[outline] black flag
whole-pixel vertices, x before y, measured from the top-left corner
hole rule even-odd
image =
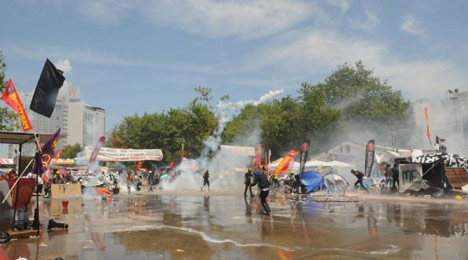
[[[365,176],[369,177],[371,173],[373,165],[375,158],[375,140],[371,140],[367,143],[366,147],[365,162]]]
[[[65,79],[63,72],[59,70],[47,59],[44,66],[35,90],[30,106],[31,110],[37,113],[45,116],[50,117],[55,107],[58,92],[62,85]]]
[[[441,144],[439,143],[445,142],[445,139],[441,138],[436,135],[436,144]]]

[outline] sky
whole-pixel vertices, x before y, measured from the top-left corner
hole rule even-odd
[[[468,34],[466,29],[468,1],[425,1],[289,0],[186,0],[80,0],[0,0],[0,47],[8,67],[7,78],[12,78],[19,91],[33,91],[46,57],[66,71],[67,80],[80,88],[82,96],[87,104],[104,108],[106,112],[106,132],[110,130],[127,116],[138,114],[160,112],[187,105],[196,95],[194,88],[200,86],[212,88],[214,101],[226,94],[234,101],[258,98],[270,90],[284,89],[284,94],[296,96],[302,82],[319,83],[341,64],[362,60],[367,68],[374,70],[375,74],[410,100],[442,98],[447,89],[467,90],[468,83]]]

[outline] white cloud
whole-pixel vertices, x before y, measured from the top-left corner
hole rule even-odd
[[[408,61],[400,59],[383,43],[351,37],[346,37],[332,32],[309,29],[292,33],[271,44],[269,48],[264,49],[258,56],[253,57],[246,68],[259,71],[268,67],[275,68],[280,74],[289,76],[308,75],[312,73],[319,73],[327,75],[339,65],[346,63],[353,63],[359,60],[363,61],[366,67],[375,71],[375,75],[383,80],[388,79],[390,85],[404,92],[409,98],[436,97],[442,94],[445,86],[452,88],[460,87],[468,84],[468,75],[451,62],[446,60],[430,60]]]
[[[340,8],[342,13],[344,13],[348,11],[350,7],[350,1],[348,0],[327,0],[327,3],[332,6]]]
[[[422,38],[426,38],[427,36],[422,27],[419,21],[414,16],[410,15],[409,15],[405,17],[401,26],[401,30],[408,33],[412,35],[418,36]]]
[[[67,76],[67,74],[70,75],[72,71],[72,67],[69,60],[67,59],[63,59],[65,60],[60,60],[56,63],[56,67],[60,70],[62,70]]]
[[[81,2],[80,8],[83,13],[90,18],[105,24],[112,24],[118,22],[126,13],[126,12],[132,8],[132,1],[126,0],[100,0],[98,1],[92,0],[86,1]]]
[[[66,48],[51,46],[46,47],[28,46],[18,46],[20,45],[10,46],[6,45],[4,48],[10,54],[30,60],[42,61],[48,58],[52,60],[59,60],[56,65],[60,64],[62,70],[72,70],[68,60],[72,60],[76,63],[102,65],[125,66],[139,67],[151,69],[157,69],[184,72],[208,72],[213,71],[211,67],[198,64],[187,64],[187,62],[180,63],[174,62],[161,62],[161,63],[136,60],[130,60],[105,51],[101,52],[89,49],[80,49]]]
[[[87,0],[81,3],[81,10],[90,18],[106,23],[114,23],[131,10],[142,14],[151,21],[160,25],[170,26],[192,34],[211,37],[224,36],[238,36],[248,38],[253,38],[267,36],[287,29],[313,15],[318,19],[327,19],[319,7],[305,0],[229,0],[225,1],[209,0],[159,0],[143,1],[121,0],[105,0],[101,1]]]
[[[234,1],[194,0],[190,1],[176,0],[159,0],[144,8],[143,11],[152,21],[175,27],[192,34],[208,36],[226,36],[261,37],[282,31],[289,28],[295,24],[306,19],[309,15],[309,5],[302,1],[296,0],[287,1],[277,0],[256,0]]]
[[[364,18],[354,19],[350,19],[350,26],[355,29],[359,30],[370,31],[374,29],[379,23],[379,19],[376,14],[370,11],[366,11],[364,14],[365,16]]]

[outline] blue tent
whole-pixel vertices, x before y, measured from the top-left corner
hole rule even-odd
[[[305,192],[308,193],[314,192],[322,189],[325,188],[323,176],[320,173],[313,171],[302,172],[302,177],[301,181],[305,188]]]

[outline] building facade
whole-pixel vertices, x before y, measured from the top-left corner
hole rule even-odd
[[[80,144],[81,147],[90,146],[94,146],[100,136],[105,136],[105,111],[103,108],[87,105],[81,98],[79,88],[72,85],[66,82],[59,92],[55,108],[50,118],[38,114],[28,109],[34,93],[18,93],[24,105],[34,130],[29,132],[48,134],[54,133],[59,128],[61,128],[61,135],[58,145],[59,149],[67,145],[71,145]],[[30,156],[34,155],[36,149],[35,145],[24,145],[22,153],[26,156]],[[17,145],[10,145],[8,151],[8,157],[13,158],[16,154],[18,149]]]

